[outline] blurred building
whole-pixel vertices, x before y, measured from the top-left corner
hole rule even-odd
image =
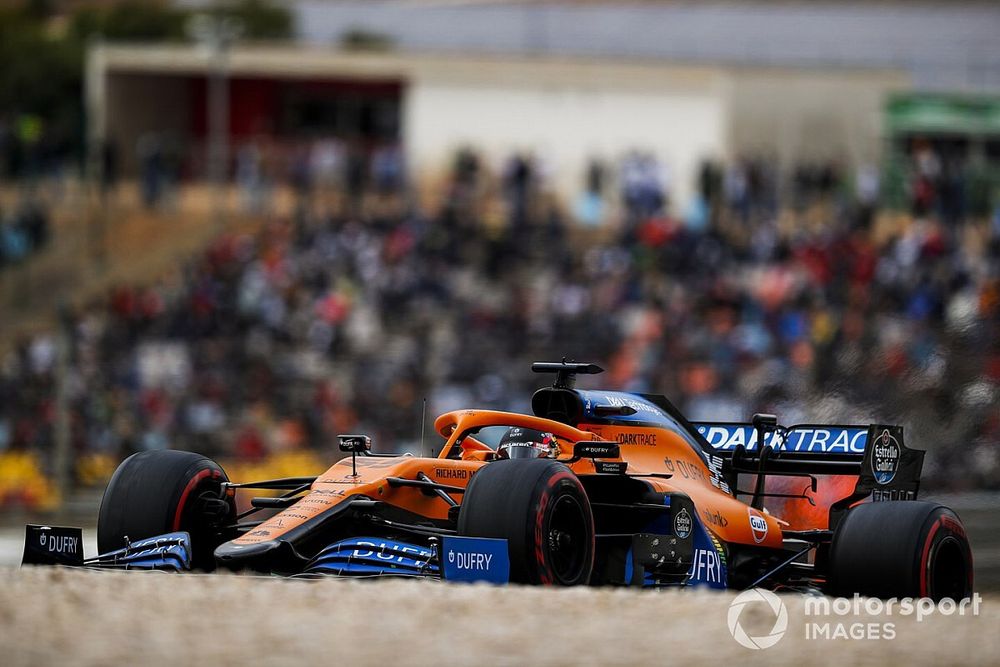
[[[701,160],[764,152],[788,158],[846,159],[859,162],[877,159],[884,100],[890,93],[908,88],[905,73],[881,70],[824,72],[699,66],[576,58],[501,56],[454,57],[396,53],[370,54],[293,47],[235,48],[230,57],[230,132],[234,144],[261,135],[290,141],[333,135],[372,146],[384,141],[401,142],[411,177],[419,185],[429,185],[448,165],[454,150],[472,145],[497,164],[516,151],[532,151],[565,195],[579,189],[589,159],[615,160],[635,148],[654,153],[670,173],[671,189],[681,202],[689,193]],[[210,63],[194,48],[177,46],[121,47],[99,47],[92,55],[92,96],[94,132],[122,148],[135,147],[146,134],[154,132],[197,147],[206,139],[206,81]],[[126,174],[136,169],[136,151],[123,150],[122,167]]]
[[[677,203],[690,195],[701,160],[763,154],[785,165],[805,160],[836,161],[849,166],[878,163],[888,148],[905,151],[912,137],[930,135],[999,155],[1000,125],[990,96],[1000,91],[999,9],[988,4],[943,8],[917,3],[645,3],[626,7],[599,3],[418,3],[293,1],[301,40],[297,46],[238,46],[229,57],[231,135],[235,143],[257,135],[288,141],[335,135],[368,149],[385,142],[401,144],[411,180],[420,186],[432,183],[456,148],[472,144],[498,165],[515,151],[532,151],[558,191],[569,196],[581,188],[590,159],[615,160],[634,148],[651,152],[661,164]],[[92,135],[128,149],[152,130],[192,147],[206,140],[205,102],[210,60],[193,46],[98,46],[91,52],[88,86]],[[124,172],[136,169],[135,150],[122,150]],[[955,113],[970,97],[986,111]],[[346,43],[377,48],[363,52],[335,48]],[[933,111],[948,107],[950,117]]]

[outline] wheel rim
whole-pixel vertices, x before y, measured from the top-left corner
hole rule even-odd
[[[929,593],[935,600],[950,598],[957,601],[967,596],[968,592],[968,579],[967,562],[962,548],[956,537],[948,536],[936,546],[933,556],[930,560],[930,584]]]
[[[182,511],[180,530],[186,530],[191,535],[192,545],[192,561],[195,568],[210,569],[214,568],[214,549],[222,542],[236,535],[224,536],[226,525],[235,522],[235,507],[226,501],[221,485],[223,477],[210,477],[196,486]]]
[[[581,576],[585,567],[589,536],[588,524],[584,510],[578,499],[571,495],[563,495],[554,504],[550,518],[547,536],[547,552],[554,577],[560,583],[575,583]]]

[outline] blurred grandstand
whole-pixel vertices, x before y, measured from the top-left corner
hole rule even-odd
[[[964,67],[929,66],[955,57],[956,43],[930,42],[923,59],[869,60],[860,46],[831,63],[829,43],[802,63],[771,3],[755,17],[775,33],[770,50],[749,39],[742,54],[761,68],[799,66],[784,79],[806,91],[765,102],[768,72],[734,104],[704,93],[733,130],[678,144],[682,169],[669,146],[681,128],[648,129],[650,142],[612,142],[593,159],[490,138],[458,145],[458,134],[434,148],[408,119],[407,93],[450,71],[417,54],[440,26],[434,13],[458,17],[472,36],[481,22],[513,15],[547,28],[542,56],[515,38],[527,27],[515,23],[486,42],[493,81],[528,67],[585,81],[590,64],[553,66],[550,56],[573,58],[571,35],[588,35],[617,74],[615,57],[658,58],[687,84],[681,98],[740,77],[715,40],[693,54],[678,41],[661,53],[636,38],[626,54],[599,40],[601,17],[706,20],[696,6],[649,2],[628,10],[595,4],[410,8],[388,3],[300,3],[290,4],[305,41],[344,39],[322,31],[330,21],[402,50],[379,61],[367,53],[316,57],[308,76],[335,79],[329,86],[281,84],[291,48],[235,51],[232,64],[267,68],[274,81],[242,90],[293,90],[286,107],[306,115],[263,129],[239,120],[267,107],[254,103],[232,113],[223,196],[226,222],[214,228],[204,182],[210,111],[204,108],[207,65],[170,73],[171,63],[195,63],[192,46],[92,46],[90,65],[109,86],[88,86],[91,111],[89,152],[34,128],[20,125],[27,112],[2,111],[5,166],[0,219],[0,504],[49,510],[59,502],[57,487],[99,485],[123,456],[161,446],[193,449],[230,462],[231,477],[258,465],[277,477],[324,467],[334,456],[334,434],[369,432],[381,452],[419,446],[422,398],[430,415],[467,405],[525,411],[536,380],[527,372],[530,361],[564,357],[603,364],[602,386],[665,393],[694,419],[742,419],[756,411],[776,412],[784,422],[899,421],[913,446],[929,449],[925,485],[936,490],[1000,489],[1000,83],[997,48],[979,39],[1000,14],[979,4],[943,23],[939,34],[967,39]],[[835,91],[861,91],[876,108],[845,130],[859,150],[839,156],[829,136],[808,140],[817,117],[798,123],[795,140],[764,122],[774,108],[809,109],[813,82],[825,75]],[[800,32],[834,11],[849,43],[866,45],[865,7],[803,4],[789,11]],[[878,3],[879,17],[905,11],[914,36],[941,16],[924,5]],[[408,61],[410,76],[386,87],[358,79]],[[189,115],[162,128],[155,107],[167,107],[190,94]],[[722,68],[703,81],[679,74],[694,58]],[[336,106],[373,104],[371,123]],[[604,97],[628,124],[628,98]],[[865,69],[846,89],[839,67]],[[744,16],[747,7],[719,5],[722,18]],[[454,39],[445,48],[475,53],[475,44]],[[71,175],[88,155],[89,182]]]

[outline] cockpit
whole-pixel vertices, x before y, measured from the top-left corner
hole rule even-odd
[[[572,456],[574,443],[592,439],[592,435],[568,426],[529,416],[495,412],[460,411],[443,415],[436,421],[436,427],[440,434],[448,438],[443,454],[445,458],[488,461],[507,459],[532,458],[567,458]]]

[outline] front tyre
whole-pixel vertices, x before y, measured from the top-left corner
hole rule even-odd
[[[125,537],[133,541],[176,531],[188,531],[192,540],[192,564],[195,569],[214,570],[214,549],[229,537],[224,527],[235,521],[235,503],[222,491],[222,482],[229,482],[228,477],[217,463],[197,453],[174,450],[157,450],[134,454],[121,463],[113,475],[103,496],[98,519],[98,546],[101,554],[125,547]]]
[[[882,598],[927,597],[937,600],[945,598],[959,600],[972,595],[973,575],[971,548],[963,524],[953,511],[939,504],[921,501],[889,501],[861,504],[848,511],[836,529],[830,549],[830,593],[840,596],[849,596],[855,593]]]
[[[568,467],[555,461],[543,459],[519,460],[500,460],[485,466],[477,472],[467,487],[459,514],[458,531],[461,536],[507,539],[510,561],[510,580],[515,583],[571,586],[588,583],[593,566],[594,554],[594,521],[588,497],[579,479]]]

